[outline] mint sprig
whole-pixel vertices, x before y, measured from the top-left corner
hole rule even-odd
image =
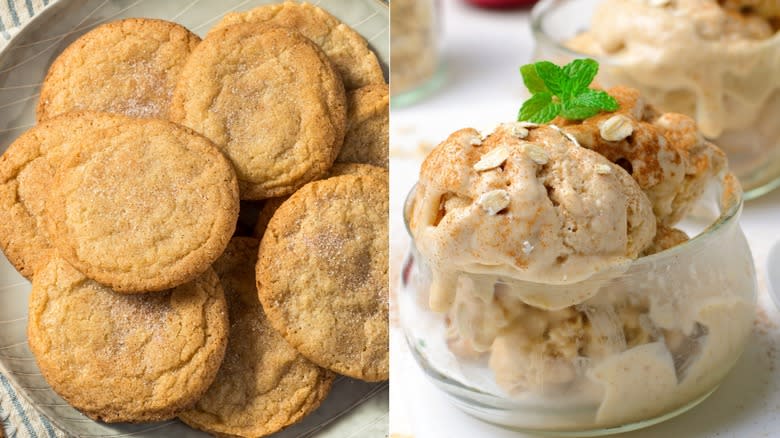
[[[570,120],[582,120],[593,116],[602,111],[616,111],[619,107],[619,103],[605,91],[588,88],[600,69],[598,63],[592,59],[577,59],[562,67],[548,61],[543,61],[524,65],[519,69],[525,85],[533,95],[522,105],[518,115],[518,120],[536,123],[547,123],[559,115]]]

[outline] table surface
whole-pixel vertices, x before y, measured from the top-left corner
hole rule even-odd
[[[533,46],[527,10],[495,12],[471,8],[459,0],[442,2],[442,50],[447,75],[445,84],[434,94],[410,108],[393,109],[391,124],[391,288],[397,292],[398,267],[409,243],[399,214],[404,196],[416,180],[420,162],[428,150],[455,130],[471,126],[482,130],[514,118],[524,97],[524,90],[518,67],[530,60]],[[693,438],[716,437],[780,437],[780,357],[776,353],[780,344],[779,313],[768,294],[766,261],[771,245],[780,238],[780,189],[759,199],[746,203],[741,223],[750,244],[757,270],[759,289],[759,314],[750,343],[736,367],[712,396],[690,412],[662,424],[644,430],[618,435],[626,438],[683,436]],[[481,422],[460,412],[427,380],[407,349],[397,325],[397,317],[393,317],[391,335],[391,436],[408,436],[416,438],[475,437],[517,438],[531,436],[501,429]]]

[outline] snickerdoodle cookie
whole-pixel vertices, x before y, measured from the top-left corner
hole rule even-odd
[[[348,175],[353,175],[374,176],[388,180],[389,175],[386,169],[368,164],[352,163],[335,163],[326,176],[328,178],[337,176]],[[283,202],[289,198],[289,195],[284,197],[272,198],[265,201],[257,217],[257,221],[253,229],[252,235],[258,239],[262,237],[272,216]]]
[[[215,378],[226,349],[228,328],[227,309],[223,291],[216,274],[210,269],[194,281],[156,295],[129,295],[119,294],[87,278],[62,259],[56,257],[34,277],[29,307],[28,342],[43,375],[52,388],[73,406],[93,419],[109,422],[131,422],[156,421],[171,418],[200,398]]]
[[[235,229],[239,206],[236,176],[229,162],[210,141],[188,129],[163,120],[131,118],[112,114],[122,124],[105,129],[86,128],[74,134],[77,146],[58,163],[45,205],[44,220],[50,241],[61,256],[90,278],[113,288],[118,292],[135,293],[164,290],[192,280],[206,270],[226,247]],[[83,118],[103,117],[84,114]]]
[[[386,181],[376,177],[347,175],[309,183],[282,204],[273,216],[262,239],[257,267],[257,280],[260,299],[271,323],[299,352],[320,366],[351,377],[372,381],[388,379],[388,190]]]
[[[193,129],[214,141],[234,164],[238,177],[242,199],[260,199],[288,195],[306,183],[324,175],[331,166],[340,149],[345,131],[346,117],[345,93],[341,79],[324,54],[316,45],[294,30],[280,27],[239,24],[214,31],[196,48],[185,66],[175,90],[171,111],[171,119]]]
[[[387,85],[380,84],[364,87],[347,93],[347,102],[348,108],[347,129],[343,145],[336,162],[348,162],[365,163],[387,168],[389,164],[389,98]]]
[[[280,206],[290,197],[286,196],[284,197],[280,197],[268,199],[264,202],[263,206],[258,215],[256,224],[253,229],[252,236],[261,239],[271,219]]]
[[[54,173],[52,164],[61,161],[64,154],[79,146],[81,139],[81,133],[88,131],[96,132],[109,129],[116,129],[125,119],[106,114],[94,114],[86,117],[73,113],[53,118],[41,123],[27,131],[8,147],[0,159],[0,246],[8,259],[21,274],[30,279],[36,271],[48,262],[52,248],[46,236],[43,220],[43,213],[46,195],[51,190]]]
[[[65,49],[51,66],[42,85],[37,111],[38,120],[44,120],[56,115],[77,110],[101,111],[124,114],[128,116],[162,118],[167,117],[172,93],[180,72],[190,54],[200,41],[199,37],[180,25],[165,20],[142,18],[130,18],[104,24],[85,34]]]
[[[327,395],[334,379],[334,374],[314,364],[302,356],[281,337],[269,324],[259,301],[255,281],[255,269],[259,240],[247,237],[239,237],[233,239],[223,255],[215,262],[214,267],[224,289],[231,323],[229,341],[224,361],[213,384],[202,398],[190,409],[178,415],[184,422],[199,429],[222,436],[255,437],[268,435],[298,421],[316,408]]]
[[[384,83],[383,72],[375,54],[369,48],[366,41],[358,33],[324,10],[311,4],[288,1],[278,4],[261,6],[246,12],[229,13],[211,30],[209,35],[224,27],[241,23],[270,24],[284,27],[293,28],[318,45],[326,54],[344,81],[346,90],[356,89],[367,85]]]

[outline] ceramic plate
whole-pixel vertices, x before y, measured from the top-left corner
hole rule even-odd
[[[49,5],[19,32],[0,53],[0,152],[4,151],[13,140],[34,124],[34,112],[40,85],[49,65],[63,49],[81,35],[104,22],[127,17],[155,17],[177,22],[202,36],[227,12],[244,10],[273,1],[251,0],[183,0],[167,1],[145,0],[60,0]],[[92,421],[72,408],[53,392],[41,376],[26,343],[27,299],[31,284],[18,274],[0,253],[0,368],[20,392],[64,431],[75,436],[204,437],[208,435],[192,430],[177,421],[141,425],[105,424]],[[279,438],[306,437],[384,437],[387,433],[388,390],[386,383],[370,384],[342,377],[337,380],[330,395],[318,410],[300,423],[273,436]],[[388,22],[389,13],[386,4],[378,0],[313,0],[316,4],[331,12],[366,38],[382,62],[386,74],[389,55]]]

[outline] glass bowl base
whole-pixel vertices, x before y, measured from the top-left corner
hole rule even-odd
[[[429,96],[438,90],[444,83],[446,79],[445,68],[444,63],[441,63],[433,75],[418,85],[406,91],[396,94],[392,94],[390,100],[391,109],[397,109],[410,106]],[[391,88],[392,91],[392,83]]]
[[[468,403],[449,393],[444,392],[456,407],[465,413],[481,421],[506,429],[528,434],[550,437],[592,437],[619,434],[649,427],[676,417],[695,407],[706,399],[717,390],[717,386],[700,397],[674,410],[650,419],[631,423],[621,426],[589,429],[583,430],[549,430],[518,427],[495,421],[495,414],[506,414],[506,412],[496,409],[489,410],[486,406],[474,406],[473,403]]]

